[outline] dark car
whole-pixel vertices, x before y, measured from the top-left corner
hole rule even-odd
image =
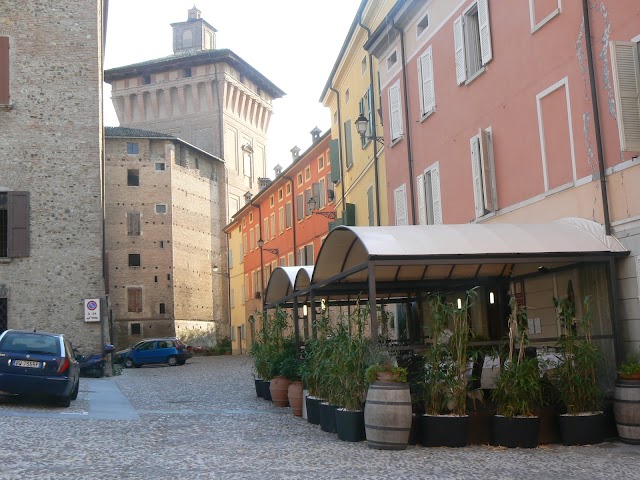
[[[171,366],[179,365],[183,365],[191,355],[186,345],[176,337],[167,338],[147,339],[133,346],[124,361],[124,366],[128,368],[133,367],[139,367],[144,364],[165,363]]]
[[[66,407],[70,406],[71,401],[77,399],[79,388],[79,366],[74,356],[72,345],[65,335],[50,333],[12,330],[8,330],[0,334],[0,392],[6,394],[29,395],[45,395],[54,399],[59,406]]]

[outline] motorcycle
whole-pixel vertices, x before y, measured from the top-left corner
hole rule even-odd
[[[78,361],[80,369],[80,377],[100,378],[104,376],[106,367],[107,355],[111,353],[116,349],[112,344],[105,344],[101,354],[94,354],[87,357],[76,352],[76,360]]]

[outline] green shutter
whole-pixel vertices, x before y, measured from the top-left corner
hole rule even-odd
[[[344,225],[351,226],[356,226],[356,215],[355,204],[346,203],[345,208],[343,215],[343,219]]]
[[[336,183],[340,181],[340,149],[339,140],[335,139],[330,141],[330,163],[331,171],[330,178],[333,183]]]
[[[353,163],[352,138],[351,131],[352,133],[352,124],[351,120],[347,120],[344,124],[345,148],[346,153],[345,154],[345,160],[347,169],[351,167]]]

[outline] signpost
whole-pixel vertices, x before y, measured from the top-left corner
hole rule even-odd
[[[89,323],[92,322],[100,322],[100,299],[85,299],[84,302],[85,322]]]

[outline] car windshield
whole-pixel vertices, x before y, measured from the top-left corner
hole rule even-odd
[[[33,354],[39,354],[60,355],[60,346],[59,339],[55,336],[26,333],[10,332],[5,335],[0,342],[0,351],[9,352],[21,352]]]

